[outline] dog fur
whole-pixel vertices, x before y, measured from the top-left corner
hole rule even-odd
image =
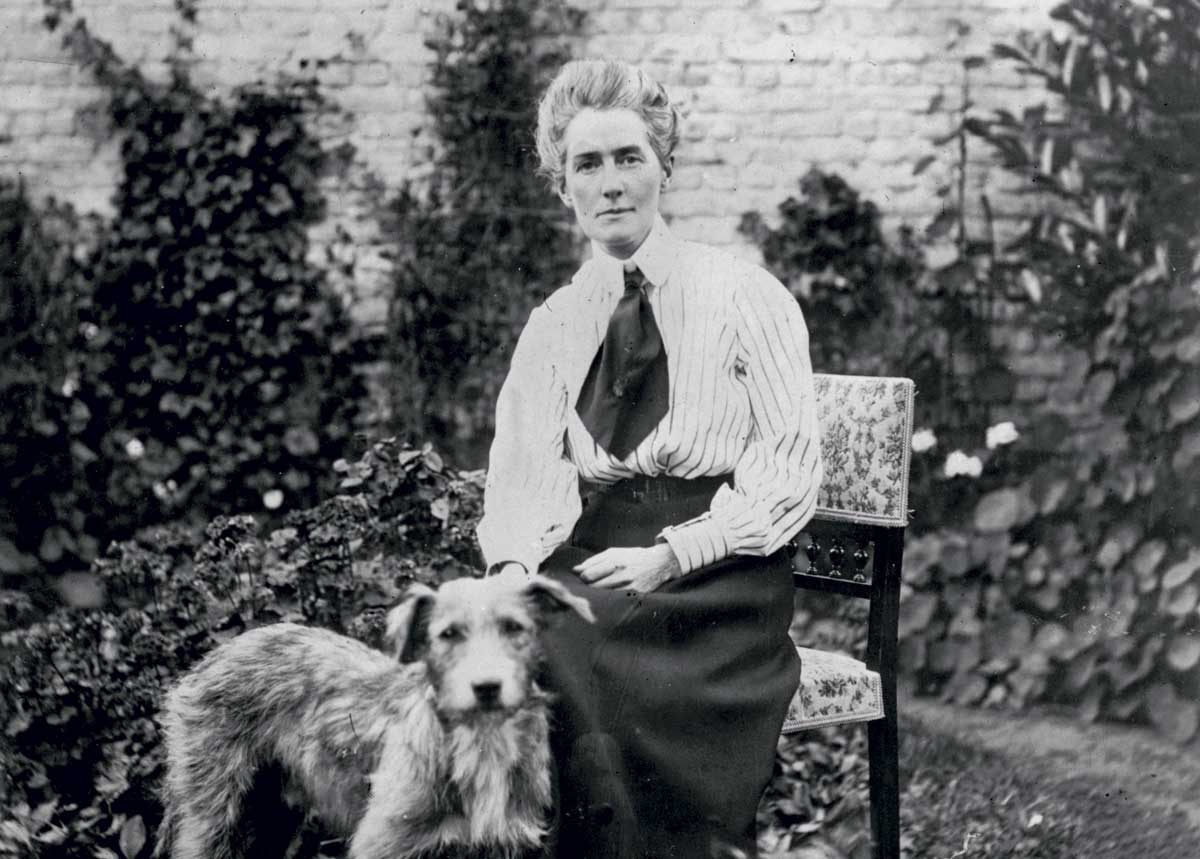
[[[350,859],[398,859],[425,856],[450,848],[510,857],[540,845],[552,799],[546,697],[535,682],[539,630],[551,615],[568,609],[593,622],[588,603],[546,577],[515,574],[450,581],[436,591],[417,584],[388,617],[388,637],[396,645],[393,658],[333,632],[283,622],[249,631],[211,652],[170,691],[164,709],[167,767],[158,855],[181,859],[232,859],[247,855],[246,824],[264,826],[248,802],[257,777],[274,771],[290,805],[307,808],[333,830],[349,837]]]

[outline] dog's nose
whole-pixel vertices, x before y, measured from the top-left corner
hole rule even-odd
[[[473,684],[472,688],[480,705],[485,708],[490,708],[498,706],[501,688],[500,682],[488,681]]]

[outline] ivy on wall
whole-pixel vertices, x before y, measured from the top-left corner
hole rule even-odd
[[[517,338],[532,308],[568,279],[579,261],[567,209],[536,175],[534,135],[537,101],[550,78],[568,58],[569,39],[580,30],[583,15],[558,0],[489,0],[458,3],[455,14],[441,17],[426,44],[435,52],[426,111],[431,119],[430,174],[422,181],[408,183],[388,206],[389,229],[395,236],[395,275],[388,320],[392,413],[396,428],[418,438],[434,438],[464,464],[483,465],[490,439],[495,400]]]
[[[14,343],[5,342],[0,387],[6,400],[5,476],[12,490],[0,504],[0,573],[16,578],[40,569],[55,572],[83,568],[109,541],[147,524],[185,516],[201,521],[220,511],[283,508],[316,499],[320,480],[349,440],[363,390],[355,371],[360,352],[350,323],[321,266],[309,261],[308,228],[326,214],[318,179],[332,162],[308,128],[312,117],[327,107],[312,80],[290,79],[244,86],[225,99],[210,94],[194,81],[187,60],[186,27],[195,10],[182,3],[177,47],[164,81],[151,80],[114,53],[65,2],[47,3],[47,27],[64,32],[64,48],[100,85],[109,124],[119,143],[122,168],[114,199],[115,217],[84,232],[79,222],[63,227],[56,208],[44,213],[12,186],[5,193],[4,270],[24,304],[12,308],[13,321],[28,327]]]

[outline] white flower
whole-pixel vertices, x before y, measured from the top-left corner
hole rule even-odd
[[[988,428],[986,432],[986,445],[988,449],[994,449],[997,447],[1011,444],[1019,438],[1019,433],[1012,421],[1005,421]]]
[[[914,432],[911,443],[913,452],[921,453],[936,447],[938,441],[936,435],[932,430],[923,428]]]
[[[161,482],[155,482],[153,485],[153,491],[155,496],[161,501],[165,501],[170,497],[170,493],[166,485]]]
[[[61,390],[62,396],[70,398],[79,390],[79,380],[73,376],[68,376],[63,382]]]
[[[944,467],[945,476],[949,478],[960,476],[979,477],[982,472],[982,461],[976,456],[968,456],[960,450],[955,450],[947,457]]]
[[[99,332],[99,328],[94,324],[89,322],[90,323],[84,323],[81,327],[81,332],[86,340],[90,340],[97,336]]]
[[[128,456],[133,459],[137,459],[143,456],[145,452],[144,444],[136,438],[132,438],[125,444],[125,450]]]
[[[275,510],[282,506],[284,499],[282,491],[277,489],[272,489],[263,494],[263,503],[266,508],[270,510]]]

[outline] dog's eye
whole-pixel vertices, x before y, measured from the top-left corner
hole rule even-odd
[[[517,621],[510,619],[502,619],[499,624],[501,632],[505,635],[512,636],[519,635],[525,631],[526,627]]]
[[[464,639],[464,634],[461,628],[457,626],[448,626],[439,633],[439,638],[448,642],[455,642]]]

